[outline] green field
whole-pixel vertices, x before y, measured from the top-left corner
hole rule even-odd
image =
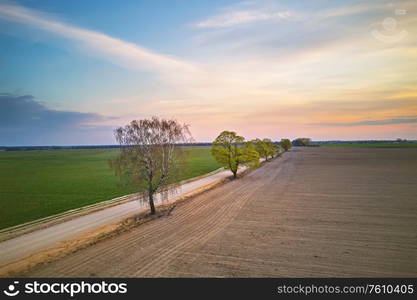
[[[0,151],[0,228],[4,228],[19,224],[87,205],[135,192],[132,188],[122,187],[119,179],[108,166],[108,160],[117,154],[118,149],[91,149],[87,150],[52,150],[30,151]],[[187,165],[180,180],[187,179],[207,173],[221,167],[211,155],[209,147],[186,147],[185,149],[189,152]]]
[[[320,147],[356,147],[371,148],[369,147],[378,148],[412,148],[417,147],[417,143],[416,142],[390,143],[380,143],[376,142],[374,143],[349,143],[329,144],[320,144]]]

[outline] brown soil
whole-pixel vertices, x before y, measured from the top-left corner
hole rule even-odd
[[[291,151],[243,177],[178,204],[169,215],[146,223],[53,262],[34,269],[25,276],[47,277],[262,277],[336,277],[417,277],[417,149],[305,148]]]

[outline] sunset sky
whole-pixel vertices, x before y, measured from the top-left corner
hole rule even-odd
[[[153,116],[172,117],[190,125],[195,140],[201,142],[211,141],[223,130],[233,130],[249,139],[254,137],[278,139],[303,136],[318,140],[394,139],[399,138],[417,139],[417,1],[266,1],[169,0],[161,1],[42,0],[0,1],[0,145],[49,145],[114,144],[113,129],[135,119]]]

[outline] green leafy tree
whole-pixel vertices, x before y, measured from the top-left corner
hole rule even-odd
[[[244,137],[237,135],[236,132],[230,131],[224,131],[212,142],[211,152],[214,157],[225,169],[229,169],[233,173],[233,177],[236,178],[237,176],[237,172],[239,167],[244,165],[248,167],[255,167],[259,165],[259,155],[256,150],[255,145],[251,142],[246,142]]]
[[[271,139],[269,139],[265,138],[264,140],[263,138],[263,142],[266,148],[266,153],[267,157],[273,158],[276,154],[277,155],[279,150],[277,146],[273,143]]]
[[[263,159],[268,160],[268,152],[266,144],[260,139],[258,138],[250,142],[254,145],[255,149],[258,153],[260,158],[265,158]]]
[[[292,144],[290,140],[288,139],[281,139],[281,144],[280,142],[281,147],[285,150],[283,151],[288,151],[292,146]]]
[[[261,158],[263,158],[267,160],[274,157],[278,150],[274,144],[270,139],[262,139],[264,140],[258,139],[254,139],[256,140],[251,141],[254,145],[256,150]]]

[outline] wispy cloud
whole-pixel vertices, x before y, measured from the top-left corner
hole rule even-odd
[[[197,63],[191,62],[155,52],[136,44],[121,40],[99,32],[71,25],[55,19],[49,15],[39,11],[12,4],[0,4],[0,18],[17,23],[24,24],[69,40],[75,44],[80,46],[90,55],[101,58],[129,69],[152,72],[159,75],[163,80],[165,84],[173,86],[176,91],[185,95],[191,94],[206,97],[211,93],[236,93],[236,85],[240,86],[241,82],[237,79],[223,74],[211,66]]]
[[[228,12],[221,14],[213,16],[205,20],[195,23],[194,26],[200,28],[221,28],[235,26],[237,25],[270,20],[289,20],[293,18],[292,14],[288,11],[282,11],[270,12],[255,10],[246,10],[242,11],[236,11]]]
[[[14,22],[29,25],[64,38],[77,42],[82,46],[95,55],[99,55],[115,63],[131,69],[141,70],[164,73],[181,72],[191,72],[195,71],[195,67],[191,64],[182,60],[151,51],[139,45],[121,40],[102,33],[86,29],[63,23],[37,11],[13,4],[0,4],[0,18]]]
[[[373,3],[362,3],[321,10],[314,12],[307,12],[300,10],[292,10],[277,8],[275,4],[271,6],[271,3],[263,1],[254,1],[242,8],[242,4],[240,3],[230,7],[226,11],[210,16],[203,20],[193,23],[194,27],[203,29],[210,28],[221,28],[232,27],[244,24],[254,23],[266,21],[306,21],[312,22],[329,18],[334,18],[359,14],[371,11],[376,12],[388,8],[385,2]],[[246,8],[250,5],[250,9]]]

